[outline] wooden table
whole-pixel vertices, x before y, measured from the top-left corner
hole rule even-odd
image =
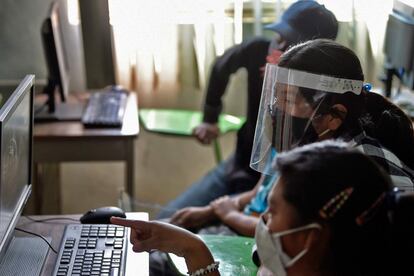
[[[122,128],[99,128],[93,129],[85,128],[80,121],[41,122],[34,125],[34,145],[33,152],[34,166],[34,185],[35,209],[36,214],[41,214],[46,185],[41,177],[42,171],[41,165],[47,163],[54,163],[84,161],[122,161],[126,162],[125,171],[125,189],[129,195],[134,196],[134,139],[139,135],[139,123],[138,116],[137,99],[135,94],[132,93],[129,95]],[[53,201],[57,208],[51,212],[60,213],[60,185],[55,184],[53,190],[53,194],[58,197]]]
[[[23,216],[20,219],[17,226],[22,229],[36,233],[47,237],[51,237],[51,244],[54,249],[58,251],[64,232],[66,224],[76,224],[77,222],[70,220],[66,220],[63,218],[79,219],[80,215],[54,215],[52,216],[30,216],[31,219],[40,220],[47,220],[43,222],[34,222]],[[148,253],[139,253],[142,255],[137,255],[137,259],[131,260],[137,263],[133,264],[141,271],[136,271],[136,275],[148,275],[149,268],[148,259]],[[57,259],[57,255],[50,250],[46,258],[41,274],[46,276],[52,275]],[[131,219],[144,220],[148,221],[148,214],[141,212],[136,212],[132,213],[127,213],[127,217]],[[27,236],[32,237],[30,235],[16,231],[15,236]]]

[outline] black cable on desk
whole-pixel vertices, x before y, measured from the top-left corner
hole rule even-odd
[[[39,223],[45,223],[49,221],[64,220],[74,221],[79,223],[80,222],[79,219],[77,219],[66,217],[58,217],[43,219],[36,219],[32,218],[29,216],[23,216],[26,218],[31,221]]]
[[[52,246],[46,238],[39,234],[32,232],[16,227],[15,226],[15,230],[26,233],[32,235],[36,236],[40,238],[45,241],[51,250],[56,254],[58,254],[58,253]]]

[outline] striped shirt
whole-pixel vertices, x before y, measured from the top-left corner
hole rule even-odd
[[[397,156],[387,149],[382,146],[378,141],[368,136],[363,132],[356,136],[349,142],[350,146],[355,148],[359,150],[369,156],[381,166],[390,176],[394,186],[401,190],[406,191],[414,191],[414,171],[403,163]]]

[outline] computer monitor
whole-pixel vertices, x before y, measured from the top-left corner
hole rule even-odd
[[[46,103],[42,106],[36,108],[35,115],[35,120],[80,120],[83,109],[83,107],[78,104],[71,104],[67,103],[69,91],[70,72],[66,52],[64,47],[63,34],[61,27],[62,18],[60,18],[60,10],[58,2],[52,2],[46,18],[44,20],[41,29],[41,34],[44,54],[47,67],[48,77],[48,82],[43,91],[43,93],[47,95]],[[56,92],[59,92],[60,98],[60,102],[56,97]]]
[[[32,167],[32,144],[33,110],[34,75],[27,75],[15,90],[7,93],[3,91],[0,106],[0,165],[0,266],[4,266],[1,262],[13,235],[14,229],[31,191]]]
[[[385,67],[384,88],[386,96],[390,97],[391,95],[393,77],[395,76],[400,80],[402,84],[410,89],[414,89],[414,10],[413,1],[401,0],[395,0],[394,3],[392,12],[389,16],[387,23],[384,46],[385,60],[384,68]]]

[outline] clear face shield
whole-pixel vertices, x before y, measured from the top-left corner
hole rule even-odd
[[[357,95],[361,93],[363,82],[359,80],[344,79],[310,73],[281,67],[271,64],[267,64],[265,73],[262,93],[255,134],[251,158],[250,165],[254,170],[267,174],[272,174],[272,171],[268,170],[268,166],[277,152],[286,151],[298,146],[314,142],[318,140],[324,130],[318,129],[317,122],[323,114],[322,108],[324,100],[329,93],[335,93],[342,94],[347,92],[351,92]]]

